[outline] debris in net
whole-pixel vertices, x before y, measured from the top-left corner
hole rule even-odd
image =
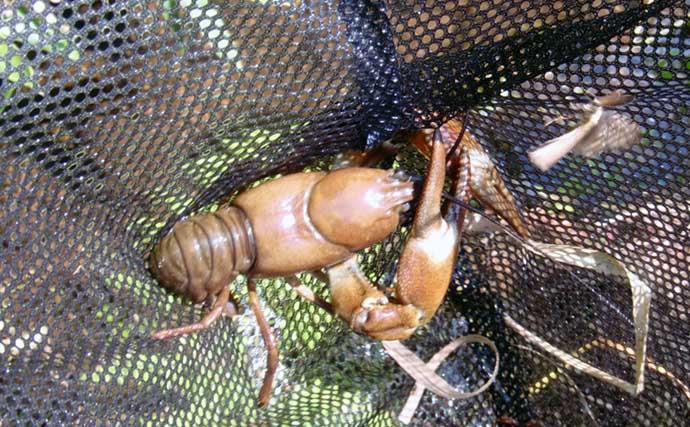
[[[516,347],[534,354],[556,367],[555,371],[548,372],[540,381],[548,380],[548,378],[552,378],[561,373],[578,393],[578,399],[581,403],[587,414],[592,420],[595,427],[599,425],[590,408],[583,393],[574,381],[566,372],[561,369],[555,361],[536,351],[528,347],[520,345],[516,345]],[[581,355],[596,348],[608,348],[618,353],[625,358],[635,359],[635,349],[612,340],[599,337],[594,340],[585,344],[576,350],[577,354]],[[690,388],[667,368],[655,362],[651,357],[647,357],[645,362],[650,371],[655,372],[666,378],[680,390],[689,401],[690,399]]]
[[[551,344],[536,334],[528,330],[509,315],[504,315],[504,320],[508,326],[524,337],[528,341],[577,370],[621,389],[632,395],[638,395],[644,389],[644,378],[651,295],[651,289],[636,275],[627,269],[625,265],[612,256],[592,249],[574,246],[541,243],[532,240],[520,241],[524,248],[540,256],[544,256],[557,263],[588,269],[604,274],[620,276],[626,279],[631,290],[633,307],[632,316],[634,325],[635,347],[633,351],[635,359],[635,378],[633,384],[593,366]]]
[[[478,335],[468,335],[453,340],[436,353],[426,364],[399,341],[383,341],[382,344],[388,353],[406,373],[416,380],[416,384],[398,417],[401,422],[406,424],[411,421],[422,397],[424,390],[428,389],[441,397],[451,399],[465,399],[476,396],[482,393],[495,381],[500,366],[498,351],[494,343],[486,337]],[[461,346],[471,343],[481,343],[486,345],[492,350],[496,357],[494,369],[489,379],[481,386],[470,392],[459,392],[449,384],[435,372],[442,362],[456,349]]]
[[[606,347],[611,349],[628,358],[635,358],[635,350],[630,347],[609,339],[598,338],[581,347],[577,351],[578,354],[583,354],[592,349],[600,347]],[[690,402],[690,387],[683,382],[666,367],[657,363],[650,357],[646,357],[646,366],[652,371],[657,373],[671,381],[685,396]]]
[[[467,209],[484,217],[487,221],[492,223],[519,243],[523,248],[537,255],[546,257],[557,263],[588,269],[604,274],[620,276],[626,279],[631,290],[633,307],[632,315],[635,340],[635,347],[633,351],[635,362],[635,382],[631,383],[623,380],[591,365],[552,345],[517,322],[507,314],[503,316],[506,324],[521,335],[531,343],[576,369],[602,381],[613,385],[633,395],[637,395],[643,391],[647,340],[649,325],[649,313],[651,301],[651,291],[650,287],[626,267],[626,265],[610,255],[596,250],[577,246],[542,243],[519,236],[510,229],[501,225],[494,219],[468,205]],[[443,195],[456,203],[465,204],[461,201],[449,196]]]
[[[613,107],[624,105],[632,101],[632,96],[618,91],[604,96],[593,98],[592,102],[577,106],[583,113],[583,119],[577,127],[562,136],[550,140],[540,147],[529,153],[530,161],[542,171],[546,171],[570,152],[586,157],[591,158],[605,151],[617,151],[636,144],[640,142],[641,134],[640,129],[636,122],[618,112],[606,109]],[[551,122],[560,122],[564,118],[558,117]]]

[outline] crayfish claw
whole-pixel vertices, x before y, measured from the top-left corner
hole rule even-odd
[[[361,308],[366,309],[372,309],[375,307],[385,305],[389,302],[387,297],[383,296],[371,296],[364,299],[361,304]]]
[[[364,308],[355,312],[350,325],[353,330],[379,340],[403,340],[411,336],[420,323],[420,318],[424,316],[417,308],[410,304],[406,305],[389,304],[387,304],[365,309]]]
[[[470,177],[469,184],[472,195],[494,211],[500,216],[519,234],[524,237],[529,237],[529,232],[521,218],[512,195],[487,152],[483,149],[479,143],[468,134],[468,138],[463,141],[463,148],[467,150],[469,159]]]

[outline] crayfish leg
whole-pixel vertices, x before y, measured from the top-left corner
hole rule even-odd
[[[179,327],[159,331],[152,334],[152,338],[163,340],[176,336],[181,336],[207,329],[227,312],[227,308],[226,306],[231,299],[235,303],[234,297],[231,298],[231,294],[228,287],[224,287],[218,295],[212,308],[201,321],[191,324]]]
[[[259,299],[256,290],[256,285],[253,279],[249,278],[247,282],[248,296],[248,302],[255,316],[265,345],[267,350],[267,362],[266,373],[259,393],[258,402],[258,407],[263,407],[267,405],[270,398],[273,382],[278,365],[278,361],[279,355],[275,338],[272,333],[261,308]]]
[[[293,289],[300,297],[321,308],[331,314],[334,314],[334,310],[332,304],[318,296],[295,275],[285,276],[285,280],[292,285]],[[324,275],[321,275],[318,278],[328,284],[328,277]]]
[[[500,216],[519,234],[523,237],[528,237],[529,233],[520,216],[513,197],[490,157],[477,142],[467,133],[468,139],[463,138],[462,147],[466,152],[469,159],[469,184],[472,195],[483,204],[488,206]]]

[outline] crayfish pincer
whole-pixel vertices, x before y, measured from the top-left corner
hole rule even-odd
[[[230,205],[215,212],[192,216],[176,224],[154,249],[151,256],[151,270],[160,283],[172,291],[196,302],[215,298],[211,311],[198,323],[156,332],[152,337],[163,339],[209,328],[222,315],[226,305],[232,298],[229,286],[238,273],[247,275],[248,301],[255,315],[268,351],[267,371],[257,400],[260,406],[267,405],[278,361],[278,353],[275,341],[260,307],[254,279],[283,277],[293,285],[298,294],[341,318],[355,331],[378,340],[401,340],[410,337],[417,327],[429,321],[440,305],[448,288],[455,262],[464,210],[458,204],[449,204],[441,213],[441,201],[446,172],[446,151],[439,131],[434,134],[429,164],[410,233],[399,262],[394,296],[389,297],[366,279],[356,262],[356,252],[379,242],[397,229],[401,216],[415,196],[414,183],[395,171],[349,165],[329,172],[307,172],[291,174],[272,180],[239,194]],[[462,147],[452,189],[455,197],[468,200],[470,190],[482,192],[473,186],[479,179],[471,178],[470,150]],[[323,301],[305,288],[294,274],[301,272],[319,272],[326,269],[332,302]]]

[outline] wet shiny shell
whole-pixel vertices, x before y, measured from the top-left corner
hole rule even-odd
[[[151,270],[163,286],[178,294],[197,302],[203,301],[210,296],[215,295],[239,273],[245,272],[251,268],[255,258],[253,237],[249,220],[242,210],[235,207],[226,207],[215,212],[192,216],[176,224],[154,249],[151,258]]]

